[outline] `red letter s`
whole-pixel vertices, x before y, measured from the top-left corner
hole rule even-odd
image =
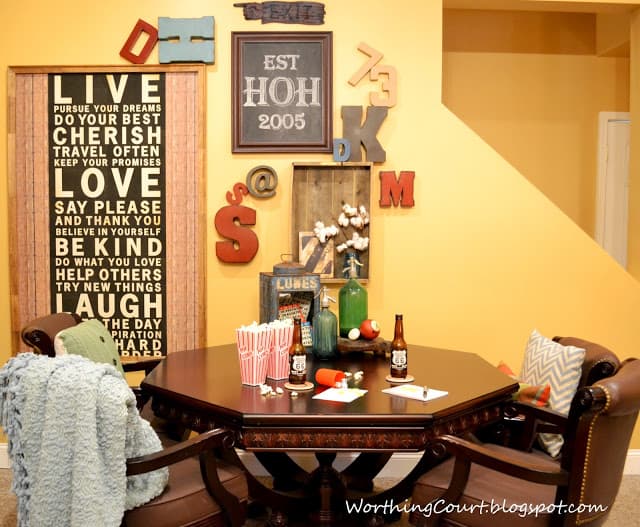
[[[256,221],[256,211],[248,207],[237,205],[231,205],[220,208],[215,217],[215,227],[219,234],[230,240],[216,242],[216,254],[219,260],[229,263],[245,263],[252,260],[257,252],[259,245],[258,239],[255,233],[249,228],[241,227],[244,225],[255,225]]]

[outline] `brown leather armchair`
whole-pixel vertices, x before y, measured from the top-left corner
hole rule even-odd
[[[54,343],[55,336],[61,331],[78,324],[83,320],[78,314],[62,312],[64,313],[55,313],[38,318],[32,321],[21,330],[21,337],[23,342],[37,353],[53,357],[55,356]],[[122,365],[125,372],[140,371],[144,371],[147,375],[162,359],[155,357],[122,357]]]
[[[22,341],[36,353],[53,357],[55,356],[54,345],[54,338],[60,331],[76,325],[81,322],[81,317],[74,313],[55,313],[38,318],[32,321],[23,328],[21,332]]]
[[[128,460],[126,470],[128,476],[149,472],[170,464],[169,481],[163,493],[149,502],[125,513],[122,527],[170,527],[204,525],[210,526],[243,525],[245,521],[248,496],[247,481],[241,469],[221,459],[218,455],[233,447],[234,438],[228,431],[220,429],[210,431],[180,442],[172,438],[183,435],[154,420],[152,415],[145,415],[153,423],[165,449],[156,453]],[[78,324],[82,320],[78,315],[70,313],[56,313],[31,321],[21,332],[23,341],[37,353],[53,357],[55,353],[53,345],[55,335],[60,331]],[[160,360],[137,363],[122,362],[125,371],[151,370]],[[145,401],[138,390],[134,388],[139,410]]]
[[[630,360],[623,363],[615,375],[599,380],[592,386],[580,388],[574,397],[568,418],[543,409],[520,405],[521,409],[562,434],[565,442],[558,461],[539,451],[526,452],[493,444],[479,444],[452,436],[443,436],[440,441],[453,457],[421,477],[413,489],[411,521],[420,525],[469,526],[566,526],[587,525],[595,527],[603,524],[618,492],[630,439],[640,407],[640,360]],[[443,511],[446,504],[450,504],[449,510]]]
[[[534,445],[538,433],[552,431],[553,425],[541,420],[534,411],[530,411],[526,408],[522,412],[523,404],[513,404],[505,408],[506,419],[478,432],[477,436],[481,441],[496,443],[526,451],[530,451]],[[582,367],[582,374],[577,388],[590,386],[599,380],[613,375],[621,365],[617,356],[610,350],[599,344],[575,337],[565,337],[557,336],[552,339],[565,346],[575,346],[585,349],[585,355]],[[545,415],[550,415],[555,412],[549,411]]]
[[[82,320],[78,314],[64,312],[47,315],[33,320],[22,329],[21,334],[22,341],[36,353],[49,356],[55,358],[54,342],[55,336],[61,331],[79,324]],[[121,359],[122,366],[125,372],[131,372],[144,371],[147,376],[162,359],[155,357],[136,357],[126,358]],[[132,387],[137,400],[137,405],[140,411],[148,400],[138,387]]]
[[[565,346],[575,346],[585,349],[585,356],[582,368],[582,375],[578,387],[590,386],[599,380],[613,375],[617,370],[620,365],[618,357],[610,350],[599,344],[575,337],[565,337],[557,336],[552,339]]]

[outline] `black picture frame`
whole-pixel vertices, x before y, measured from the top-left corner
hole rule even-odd
[[[233,153],[244,152],[332,152],[332,32],[232,32],[232,149]]]

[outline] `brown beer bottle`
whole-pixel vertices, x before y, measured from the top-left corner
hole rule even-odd
[[[391,353],[390,376],[394,378],[406,378],[408,374],[408,353],[406,341],[404,340],[403,319],[403,314],[396,314],[395,319],[394,337],[391,343]]]
[[[294,318],[294,325],[292,343],[289,352],[290,373],[289,374],[289,383],[298,385],[306,383],[306,351],[302,341],[301,322],[299,318]]]

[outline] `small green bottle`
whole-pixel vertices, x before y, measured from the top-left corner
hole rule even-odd
[[[368,316],[368,295],[366,290],[360,284],[357,279],[357,269],[358,261],[354,258],[349,259],[349,279],[345,285],[339,290],[339,328],[341,337],[348,337],[349,331],[354,328],[359,328],[361,324]]]
[[[312,352],[315,358],[322,360],[329,360],[337,357],[337,318],[329,309],[329,301],[335,302],[336,300],[327,295],[327,287],[325,286],[321,289],[320,298],[321,310],[313,316]]]

